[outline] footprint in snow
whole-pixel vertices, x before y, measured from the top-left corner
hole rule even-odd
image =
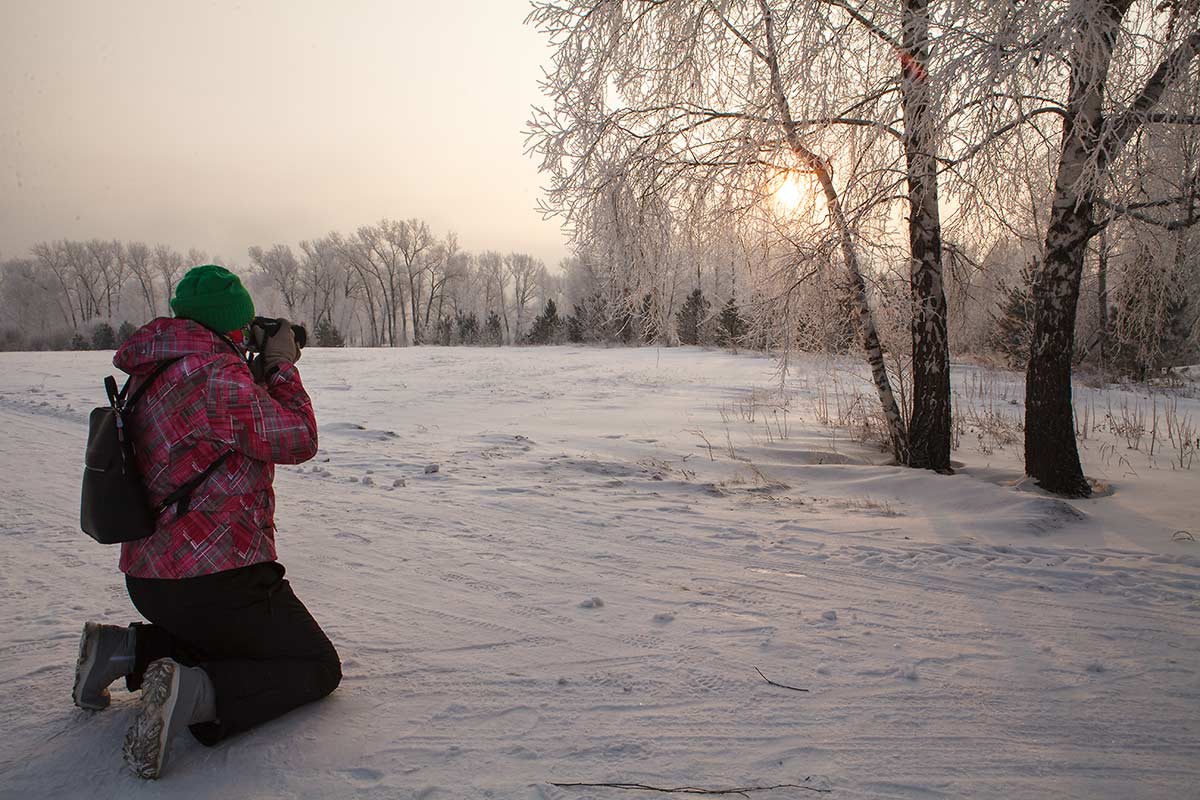
[[[384,773],[375,769],[362,767],[339,770],[352,780],[358,782],[370,784],[378,782],[384,777]]]
[[[661,624],[666,624],[675,621],[675,614],[670,612],[664,612],[654,615],[653,622]]]

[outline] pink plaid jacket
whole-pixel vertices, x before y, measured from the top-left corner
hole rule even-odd
[[[313,409],[294,365],[285,363],[265,386],[255,383],[247,366],[224,341],[203,326],[189,320],[158,318],[139,329],[114,355],[114,366],[132,375],[131,394],[162,360],[180,358],[155,379],[132,413],[129,427],[150,502],[157,504],[228,451],[232,454],[194,491],[188,511],[178,516],[173,505],[159,516],[156,532],[148,538],[121,544],[120,570],[135,577],[176,579],[197,576],[275,560],[273,475],[275,463],[302,463],[317,451],[317,432]]]

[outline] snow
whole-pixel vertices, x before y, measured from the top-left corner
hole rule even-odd
[[[0,721],[0,797],[618,798],[650,795],[621,790],[553,787],[552,782],[612,782],[719,788],[797,783],[842,798],[991,797],[1185,797],[1200,784],[1200,546],[1176,531],[1198,534],[1200,475],[1099,431],[1082,442],[1086,473],[1104,485],[1094,500],[1064,501],[1041,493],[1021,478],[1020,450],[984,411],[1019,420],[1020,376],[955,365],[953,376],[960,403],[982,427],[963,429],[954,477],[887,466],[886,455],[816,421],[832,389],[872,391],[865,369],[813,357],[793,364],[782,396],[773,360],[689,349],[558,348],[306,351],[300,365],[321,424],[321,449],[314,462],[277,471],[279,551],[294,586],[343,655],[345,679],[333,696],[211,750],[185,738],[176,744],[164,780],[145,784],[124,771],[119,748],[137,699],[114,685],[112,709],[96,714],[75,709],[68,698],[79,632],[85,619],[121,624],[136,618],[115,568],[117,550],[94,544],[77,529],[78,486],[87,411],[100,400],[110,353],[0,354],[5,379],[0,395],[0,680],[8,695]],[[1078,388],[1079,402],[1114,410],[1148,401],[1132,392]],[[1200,403],[1183,395],[1176,410],[1200,420]],[[814,793],[782,789],[751,796],[790,797]],[[787,397],[786,431],[776,414]]]

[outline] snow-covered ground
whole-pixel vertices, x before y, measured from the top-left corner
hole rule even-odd
[[[294,587],[335,642],[344,660],[345,681],[332,697],[211,750],[185,739],[176,746],[164,780],[144,784],[124,770],[119,747],[137,699],[114,686],[114,707],[98,714],[76,710],[68,697],[79,631],[86,618],[119,624],[136,618],[115,568],[116,550],[94,544],[77,529],[78,485],[87,410],[99,401],[109,353],[0,355],[0,686],[0,796],[13,797],[611,798],[653,796],[631,790],[553,787],[552,783],[603,782],[722,788],[796,784],[841,798],[1196,797],[1200,772],[1200,546],[1176,530],[1200,536],[1200,464],[1179,470],[1160,436],[1155,456],[1110,431],[1152,403],[1158,415],[1167,399],[1081,389],[1081,403],[1114,424],[1095,423],[1084,445],[1087,473],[1104,483],[1104,497],[1069,502],[1047,497],[1021,481],[1019,442],[1005,444],[1007,423],[1019,417],[1020,377],[963,367],[955,372],[964,422],[954,477],[882,466],[885,456],[817,422],[863,383],[820,359],[793,364],[784,402],[771,359],[687,350],[566,348],[306,351],[300,367],[318,410],[322,447],[313,463],[278,470],[279,550]],[[1172,413],[1200,421],[1200,402],[1182,398]],[[764,798],[812,796],[796,788],[752,793]]]

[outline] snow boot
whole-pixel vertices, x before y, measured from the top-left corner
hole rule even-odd
[[[102,710],[110,704],[110,695],[107,687],[113,682],[128,675],[134,668],[136,635],[134,628],[105,625],[90,621],[85,624],[81,638],[72,695],[75,706],[90,710]]]
[[[209,677],[201,667],[185,667],[168,658],[153,661],[147,668],[142,686],[142,710],[127,732],[123,748],[124,759],[134,773],[143,779],[156,779],[161,775],[172,739],[190,725],[215,720],[215,690]]]

